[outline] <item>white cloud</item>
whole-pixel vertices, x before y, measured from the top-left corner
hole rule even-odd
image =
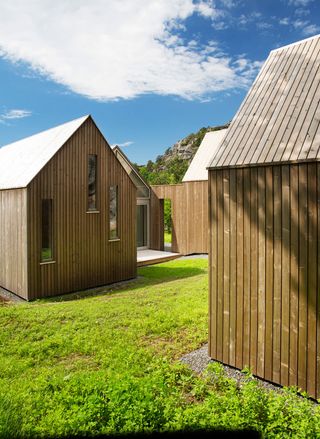
[[[304,7],[308,5],[309,4],[315,0],[288,0],[288,4],[296,7]]]
[[[246,26],[251,20],[245,15],[243,14],[242,13],[238,19],[238,24],[242,26]]]
[[[236,0],[220,0],[220,4],[221,2],[223,6],[229,9],[233,8],[238,4],[234,1]]]
[[[214,18],[218,16],[220,14],[219,13],[212,4],[211,2],[202,1],[195,5],[195,11],[199,13],[201,15],[207,18]]]
[[[310,10],[301,8],[296,8],[298,9],[295,9],[294,13],[299,16],[305,16],[310,15]]]
[[[320,27],[318,25],[312,24],[310,24],[304,27],[302,33],[306,36],[310,36],[315,35],[320,32]]]
[[[114,145],[111,146],[113,147],[117,146],[122,147],[127,147],[135,143],[136,142],[130,141],[125,141],[127,142],[119,143],[118,143]]]
[[[212,23],[212,27],[216,30],[224,30],[228,28],[229,28],[230,25],[231,24],[226,21],[221,21],[221,20],[219,21],[215,21]]]
[[[291,21],[287,16],[286,18],[280,19],[279,22],[280,25],[289,25],[300,31],[303,36],[311,36],[317,34],[320,30],[320,26],[313,24],[308,20],[297,19],[293,21]]]
[[[309,23],[310,22],[302,20],[298,19],[300,20],[296,20],[292,23],[295,29],[301,29],[306,27]]]
[[[266,30],[272,28],[272,24],[265,22],[260,22],[256,23],[257,28],[262,30]]]
[[[240,26],[245,28],[249,25],[255,25],[258,29],[263,30],[270,29],[272,26],[272,24],[265,21],[263,15],[259,12],[255,11],[250,14],[241,14],[238,18],[237,16],[236,24],[237,26],[241,25]]]
[[[290,19],[287,17],[280,19],[279,22],[280,25],[284,25],[286,26],[290,24]]]
[[[31,116],[32,112],[27,110],[19,109],[13,109],[4,112],[1,114],[0,115],[0,120],[4,121],[7,120],[19,119]]]
[[[99,100],[129,99],[147,93],[156,93],[162,95],[176,95],[187,99],[202,98],[215,92],[247,86],[252,78],[252,69],[239,73],[234,66],[232,58],[218,52],[206,53],[206,45],[200,46],[194,42],[190,45],[185,33],[186,19],[194,14],[198,14],[204,19],[218,20],[219,13],[212,1],[172,0],[95,0],[91,2],[84,0],[53,1],[49,0],[13,0],[0,3],[0,55],[14,61],[25,61],[33,71],[66,86],[74,92]]]

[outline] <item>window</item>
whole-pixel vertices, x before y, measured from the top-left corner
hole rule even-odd
[[[110,186],[109,193],[109,238],[110,240],[119,238],[118,233],[118,226],[117,222],[118,210],[118,186],[114,185],[115,186]]]
[[[148,205],[146,204],[138,204],[136,207],[137,216],[136,217],[136,226],[137,246],[138,248],[145,247],[147,247],[148,243]]]
[[[88,160],[88,211],[96,211],[97,209],[97,155],[89,155]]]
[[[49,261],[53,260],[53,199],[43,199],[41,207],[42,211],[41,221],[42,233],[42,244],[41,257],[41,261]]]

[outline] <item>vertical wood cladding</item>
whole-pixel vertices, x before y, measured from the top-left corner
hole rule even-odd
[[[248,365],[254,374],[282,385],[295,385],[305,390],[313,397],[320,398],[320,332],[318,315],[320,288],[320,164],[316,163],[211,170],[209,174],[210,270],[210,296],[209,349],[211,357],[240,369]]]
[[[13,190],[1,190],[0,195],[0,286],[17,294],[26,299],[28,290],[27,277],[27,189],[15,189]]]
[[[150,248],[153,249],[163,251],[164,249],[164,204],[163,200],[159,199],[151,186],[150,195]]]
[[[136,273],[136,229],[135,225],[136,189],[127,174],[114,155],[90,117],[47,164],[28,186],[28,243],[29,299],[55,295],[106,284],[135,277]],[[53,199],[53,234],[54,262],[41,264],[41,202],[42,198]],[[119,239],[109,241],[109,188],[113,185],[117,185],[119,189],[118,225]],[[97,211],[88,211],[88,158],[89,154],[97,156]]]
[[[196,182],[185,182],[181,184],[152,186],[152,193],[157,197],[159,202],[164,199],[171,199],[172,221],[172,251],[183,254],[202,253],[208,253],[208,181],[198,181]],[[154,238],[163,233],[163,218],[158,218],[158,209],[151,208],[151,222],[152,226],[151,235],[151,243],[156,244],[160,242]],[[152,248],[161,249],[161,244],[158,248],[155,244]],[[152,206],[156,204],[156,202],[152,202]]]

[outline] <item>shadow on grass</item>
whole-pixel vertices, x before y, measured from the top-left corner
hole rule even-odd
[[[149,280],[157,283],[167,281],[179,279],[196,276],[201,274],[205,274],[207,270],[207,267],[189,266],[170,266],[162,264],[139,268],[138,270],[138,274]]]
[[[68,293],[61,295],[43,299],[39,299],[32,303],[55,302],[61,302],[70,301],[94,297],[110,295],[132,291],[148,286],[153,286],[177,280],[196,276],[207,273],[207,267],[187,266],[167,266],[171,263],[164,263],[162,264],[144,267],[138,269],[137,278],[132,279],[111,284],[75,292]]]

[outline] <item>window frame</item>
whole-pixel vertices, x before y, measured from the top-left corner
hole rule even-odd
[[[54,233],[54,207],[53,198],[41,198],[41,239],[40,260],[40,264],[49,264],[55,262]],[[47,239],[50,246],[44,247],[44,241],[43,237],[44,233],[44,209],[45,203],[49,203],[50,207],[48,211],[49,213],[47,221],[48,235]],[[50,257],[44,257],[43,255],[45,249],[50,249],[51,253]]]
[[[99,213],[99,208],[98,204],[99,200],[98,195],[98,155],[96,154],[88,154],[87,161],[87,192],[86,209],[86,213]],[[94,181],[95,185],[94,202],[94,207],[90,207],[90,186],[89,180],[90,176],[89,172],[90,166],[90,160],[91,156],[95,158],[95,177]]]
[[[108,191],[109,199],[108,207],[109,205],[109,221],[108,240],[111,241],[119,241],[120,239],[119,226],[119,185],[117,184],[110,184],[109,187],[109,193]],[[116,194],[115,198],[116,200],[116,208],[115,212],[116,224],[116,236],[111,236],[111,233],[113,229],[111,229],[111,192],[112,188],[115,188]]]

